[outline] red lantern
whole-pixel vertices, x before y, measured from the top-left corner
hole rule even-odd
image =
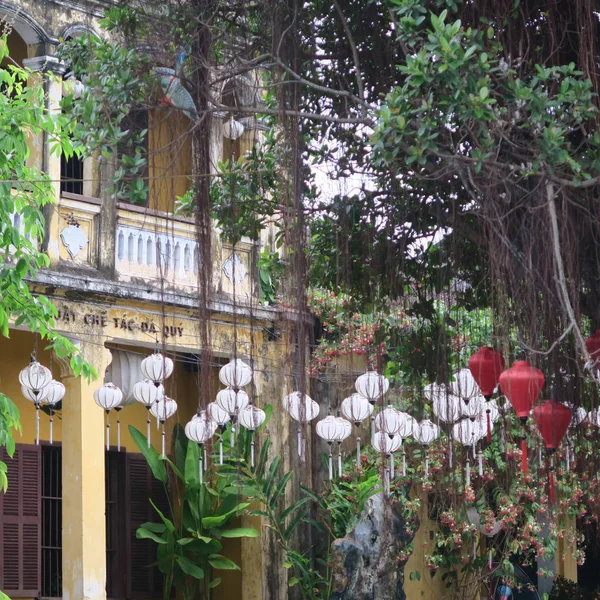
[[[468,367],[473,377],[478,385],[483,396],[489,399],[492,395],[498,383],[499,378],[505,366],[505,362],[502,354],[489,347],[481,347],[476,353],[471,356],[468,362]]]
[[[518,417],[525,423],[533,406],[544,384],[544,376],[541,370],[533,367],[526,361],[519,361],[514,363],[512,367],[506,370],[500,375],[499,380],[502,391],[510,401]]]
[[[550,453],[554,452],[560,443],[566,432],[571,422],[571,410],[566,406],[558,402],[547,399],[544,403],[535,407],[533,411],[533,418],[546,446],[546,451]]]
[[[600,329],[598,329],[589,337],[585,341],[586,348],[589,353],[591,358],[594,363],[597,363],[600,358]]]
[[[533,411],[533,417],[537,427],[545,443],[547,453],[550,454],[554,452],[559,445],[567,431],[571,421],[571,410],[564,405],[558,402],[550,400],[546,400],[543,404],[537,406]],[[555,489],[553,469],[552,463],[548,468],[549,490],[549,496],[550,502],[555,502]]]
[[[511,403],[517,415],[525,426],[530,411],[544,384],[544,376],[541,370],[533,367],[526,361],[519,361],[514,363],[512,367],[503,372],[500,376],[499,381],[500,387]],[[527,450],[526,435],[524,435],[521,442],[522,463],[521,467],[524,474],[527,470]]]

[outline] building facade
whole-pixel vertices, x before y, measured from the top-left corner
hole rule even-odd
[[[145,207],[116,202],[106,190],[108,180],[101,163],[91,159],[61,159],[50,153],[48,140],[38,136],[30,138],[31,163],[50,175],[56,203],[45,208],[46,232],[42,248],[50,258],[50,267],[40,273],[32,288],[48,296],[58,310],[58,330],[72,340],[100,376],[94,383],[73,376],[68,363],[51,355],[33,333],[15,328],[1,341],[0,390],[18,404],[23,429],[13,458],[1,455],[8,466],[9,492],[0,495],[0,589],[13,598],[62,598],[66,600],[93,600],[162,597],[158,570],[147,566],[155,560],[151,542],[135,539],[138,525],[157,517],[147,498],[161,498],[162,493],[130,435],[129,425],[146,432],[147,410],[131,398],[133,383],[141,379],[140,362],[158,346],[175,361],[175,371],[166,386],[168,394],[177,400],[178,410],[167,426],[167,447],[175,424],[185,424],[196,412],[199,400],[204,404],[213,400],[198,389],[199,334],[196,230],[193,220],[174,215],[174,200],[189,186],[190,152],[184,140],[175,158],[172,141],[181,137],[190,123],[175,110],[160,114],[145,114],[148,131],[148,201]],[[253,364],[256,404],[279,402],[285,386],[281,365],[285,365],[287,348],[279,314],[271,307],[259,305],[255,263],[258,246],[244,239],[234,248],[222,242],[216,229],[213,236],[213,295],[210,327],[214,373],[234,355]],[[54,57],[61,41],[85,32],[98,34],[98,23],[108,2],[49,2],[35,0],[0,4],[0,14],[11,30],[8,40],[11,58],[34,72],[32,85],[46,85],[48,109],[57,108],[63,92],[63,77],[68,68]],[[257,539],[230,540],[223,551],[241,567],[241,571],[228,571],[214,598],[262,599],[265,576],[264,545]],[[33,352],[66,388],[66,395],[52,419],[42,412],[37,445],[35,407],[22,397],[17,376]],[[120,447],[113,415],[108,452],[105,445],[105,419],[92,394],[106,380],[122,388],[128,403],[120,413]],[[226,153],[250,147],[259,134],[249,121],[234,148],[223,138],[220,120],[214,124],[214,164]],[[276,452],[287,458],[287,422],[275,413],[267,431]],[[160,430],[151,426],[152,445],[160,449]]]

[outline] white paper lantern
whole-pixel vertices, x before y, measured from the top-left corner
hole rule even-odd
[[[149,408],[155,403],[164,397],[164,387],[160,383],[157,387],[151,379],[145,379],[134,384],[133,395],[136,401],[144,405]]]
[[[500,415],[500,410],[499,412],[498,406],[495,400],[490,400],[483,403],[483,409],[481,415],[487,417],[488,413],[490,418],[491,423],[495,423],[499,419]]]
[[[150,379],[156,385],[160,384],[172,374],[174,367],[173,361],[159,353],[155,353],[142,360],[140,367],[141,371],[145,378]]]
[[[122,391],[112,383],[107,383],[94,391],[94,399],[97,405],[99,406],[107,412],[119,406],[123,398]]]
[[[332,415],[329,415],[318,422],[315,428],[317,435],[330,444],[337,441],[341,428],[336,417]]]
[[[264,411],[254,405],[248,405],[239,412],[238,417],[238,421],[242,426],[251,431],[256,430],[266,420],[266,415]]]
[[[47,386],[39,390],[33,390],[22,385],[21,388],[22,395],[28,400],[32,402],[37,406],[42,405],[45,401],[46,397],[50,391]]]
[[[343,400],[340,407],[342,415],[357,426],[365,419],[371,416],[374,410],[374,406],[363,396],[361,394],[355,393]]]
[[[587,418],[587,413],[583,407],[578,407],[573,411],[572,420],[572,425],[577,426],[583,423]]]
[[[236,120],[231,115],[230,119],[224,122],[222,128],[223,132],[223,136],[229,139],[234,140],[238,139],[242,135],[244,131],[244,125],[240,122]]]
[[[413,436],[415,440],[424,445],[429,445],[439,437],[440,433],[440,428],[428,419],[427,419],[420,422],[413,432]]]
[[[434,384],[430,384],[424,388],[424,395],[431,403],[433,414],[443,422],[450,423],[457,421],[461,416],[461,399],[449,392],[445,385]]]
[[[451,393],[460,398],[467,404],[474,398],[481,395],[479,388],[469,369],[465,368],[466,369],[461,369],[454,374],[454,381],[449,383],[448,388]]]
[[[53,380],[43,389],[47,392],[42,403],[51,407],[55,406],[64,398],[66,391],[65,386],[60,382]]]
[[[461,400],[459,404],[460,410],[460,416],[469,418],[474,419],[478,417],[485,412],[485,408],[486,402],[484,397],[480,395],[476,395],[471,397],[469,401]]]
[[[407,413],[401,411],[403,417],[403,421],[401,429],[400,427],[399,435],[403,438],[414,437],[414,432],[419,428],[419,424],[416,419]]]
[[[336,419],[339,425],[336,441],[340,444],[342,442],[350,436],[352,432],[352,423],[344,418],[338,416]]]
[[[216,404],[230,415],[235,415],[249,404],[249,398],[247,393],[242,390],[236,390],[229,387],[218,392],[216,398]]]
[[[215,402],[212,402],[207,405],[206,411],[208,415],[212,420],[216,422],[218,426],[223,426],[230,421],[230,415],[227,411],[222,408]]]
[[[389,435],[381,431],[373,435],[372,443],[373,447],[379,452],[386,454],[391,454],[399,450],[402,445],[402,438],[398,435],[390,437]]]
[[[405,418],[404,413],[392,407],[387,407],[376,416],[375,421],[375,425],[377,429],[387,434],[388,436],[393,437],[400,434],[400,432],[403,428]]]
[[[184,429],[187,438],[190,440],[199,444],[203,444],[210,440],[216,431],[217,427],[217,424],[209,418],[203,410],[200,414],[195,415],[186,425]]]
[[[319,404],[306,395],[305,394],[301,401],[300,397],[295,401],[290,401],[288,411],[291,417],[297,421],[302,423],[306,423],[317,417],[320,411]]]
[[[294,391],[287,395],[283,399],[283,405],[285,410],[289,412],[291,405],[295,403],[299,404],[302,400],[303,395],[298,391]],[[308,397],[305,393],[303,397]]]
[[[253,375],[252,369],[242,359],[234,359],[222,367],[219,372],[219,378],[222,383],[228,387],[238,389],[247,385],[252,381]]]
[[[365,397],[370,402],[374,404],[387,393],[389,386],[389,380],[375,371],[368,371],[357,378],[355,382],[355,387],[358,393]]]
[[[19,381],[22,386],[32,391],[34,396],[39,395],[39,393],[52,379],[52,375],[49,369],[42,365],[37,361],[33,361],[19,373]]]
[[[587,421],[592,425],[596,427],[600,427],[600,409],[599,411],[598,407],[587,413]]]
[[[486,436],[487,430],[485,422],[481,418],[476,420],[464,419],[454,425],[452,432],[452,437],[458,442],[464,446],[471,446],[482,438]]]
[[[177,402],[173,399],[165,396],[153,404],[150,408],[150,414],[156,418],[159,422],[163,423],[176,413],[177,409]]]

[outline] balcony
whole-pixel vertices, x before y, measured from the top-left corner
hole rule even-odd
[[[47,246],[52,262],[51,271],[59,271],[64,275],[83,275],[90,279],[126,289],[144,290],[146,294],[161,293],[198,297],[198,257],[195,225],[192,219],[128,204],[118,202],[113,214],[106,214],[99,199],[63,192],[55,212],[56,218],[49,217],[47,227],[49,231]],[[251,279],[254,245],[251,241],[241,241],[234,249],[221,241],[216,229],[213,236],[213,294],[216,300],[231,302],[234,295],[241,304],[248,302],[253,288]]]

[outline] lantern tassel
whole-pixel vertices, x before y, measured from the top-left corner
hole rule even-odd
[[[204,484],[203,483],[203,468],[202,451],[202,447],[200,452],[199,459],[199,477],[200,485]]]
[[[222,465],[223,465],[223,442],[222,437],[221,435],[219,442],[219,464]]]
[[[204,468],[204,472],[208,471],[207,470],[208,464],[208,456],[206,448],[206,446],[203,446],[204,454],[203,452],[204,458],[203,466]]]
[[[357,468],[360,468],[361,464],[361,441],[360,437],[356,437],[356,462]]]
[[[481,449],[478,453],[478,471],[479,477],[483,477],[483,459],[482,452]]]
[[[388,496],[390,493],[390,475],[388,469],[384,469],[384,486],[385,492]]]
[[[389,457],[390,465],[390,475],[391,479],[394,479],[395,475],[395,468],[394,455],[392,454],[391,453]]]
[[[528,467],[527,443],[525,435],[521,441],[521,469],[523,473],[527,473]]]
[[[118,417],[117,422],[117,447],[119,453],[121,449],[121,431],[120,420]]]
[[[255,466],[255,445],[254,440],[252,440],[251,445],[251,468],[254,468]]]
[[[35,432],[36,438],[35,436],[36,442],[35,440],[36,445],[39,445],[40,441],[40,421],[39,408],[39,404],[36,403],[35,408],[36,406],[36,415]]]
[[[375,417],[371,417],[371,439],[372,441],[375,437],[376,430],[375,427]]]
[[[488,569],[490,572],[493,568],[493,554],[491,549],[489,549],[488,554]]]
[[[161,458],[165,458],[166,438],[166,434],[164,424],[163,424],[161,432]]]
[[[341,451],[341,443],[338,443],[338,475],[340,478],[343,474],[343,467]]]
[[[233,422],[231,427],[230,434],[230,444],[231,448],[234,448],[235,444],[235,428],[233,424]]]
[[[471,476],[470,465],[470,461],[471,460],[467,459],[466,466],[466,487],[470,487],[471,483]]]
[[[328,465],[329,471],[329,481],[332,481],[333,479],[333,460],[331,451],[330,450],[329,457]]]
[[[49,423],[49,442],[52,446],[53,442],[53,414],[51,410],[50,414]]]
[[[106,429],[106,450],[109,451],[110,447],[110,424],[107,420]]]
[[[427,455],[425,458],[425,478],[427,479],[429,476],[429,460]]]
[[[406,477],[406,454],[403,448],[402,457],[402,473],[403,477]]]
[[[300,427],[298,427],[297,437],[298,455],[300,457],[302,457],[302,433]]]
[[[150,417],[149,406],[147,406],[148,413],[147,424],[147,447],[150,448],[151,444],[151,421]]]
[[[490,443],[492,439],[491,421],[490,410],[486,410],[487,422],[487,442]]]
[[[453,443],[451,439],[449,440],[448,457],[448,465],[451,470],[453,467]]]

